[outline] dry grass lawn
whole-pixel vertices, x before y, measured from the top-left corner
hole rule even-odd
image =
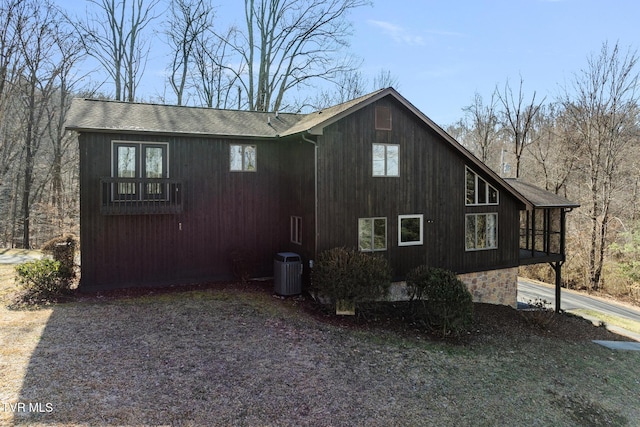
[[[91,298],[29,311],[13,311],[0,306],[0,421],[1,425],[112,426],[209,426],[224,425],[253,426],[387,426],[391,425],[488,426],[552,425],[557,426],[639,425],[640,352],[612,351],[586,340],[568,340],[536,333],[496,334],[478,332],[478,337],[458,342],[440,342],[414,332],[400,333],[374,327],[353,327],[330,321],[301,308],[307,303],[293,299],[280,300],[263,289],[231,286],[121,298]],[[7,266],[0,266],[0,276],[6,288]],[[21,403],[24,410],[11,410]]]

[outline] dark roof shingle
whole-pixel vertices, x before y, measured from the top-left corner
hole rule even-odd
[[[147,133],[211,135],[249,137],[276,137],[301,119],[304,115],[285,113],[276,114],[270,113],[191,107],[81,99],[74,99],[68,115],[67,129],[80,131],[84,130]]]
[[[575,208],[581,206],[578,204],[570,201],[563,197],[525,182],[519,179],[511,178],[506,178],[505,181],[513,188],[530,202],[536,208]]]

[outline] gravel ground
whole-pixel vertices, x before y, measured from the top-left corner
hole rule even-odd
[[[366,318],[337,319],[318,310],[307,300],[274,298],[268,290],[231,287],[149,295],[94,296],[37,311],[33,323],[6,323],[0,335],[5,346],[0,363],[3,372],[22,372],[20,388],[0,384],[0,399],[5,403],[41,403],[41,411],[0,412],[6,422],[18,425],[105,426],[213,426],[217,425],[250,426],[349,426],[436,425],[440,426],[513,425],[638,425],[640,409],[628,404],[640,391],[640,380],[625,373],[640,363],[638,353],[612,352],[590,342],[591,337],[611,339],[610,333],[575,319],[543,320],[545,328],[507,307],[495,310],[478,306],[474,332],[458,339],[439,341],[413,325],[401,327],[399,318],[384,311],[374,311]],[[24,358],[25,346],[10,338],[14,335],[35,343],[29,356]],[[2,309],[2,319],[29,314]]]

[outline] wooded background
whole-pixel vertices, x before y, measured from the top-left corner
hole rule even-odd
[[[78,149],[73,135],[64,131],[64,120],[72,97],[93,97],[131,102],[153,100],[138,91],[149,53],[151,36],[160,38],[168,51],[166,81],[172,100],[154,98],[155,102],[264,111],[309,111],[345,101],[379,88],[401,84],[388,70],[382,70],[372,83],[367,81],[359,70],[361,64],[348,49],[350,33],[349,12],[371,3],[365,0],[246,0],[237,4],[244,9],[244,23],[236,27],[218,28],[213,0],[89,0],[87,12],[77,16],[45,0],[0,0],[0,247],[37,248],[52,237],[79,230]],[[585,61],[555,99],[540,98],[534,88],[525,88],[525,80],[506,81],[489,94],[472,94],[461,119],[446,130],[501,176],[521,178],[583,205],[568,215],[568,258],[565,269],[566,286],[606,292],[640,301],[639,153],[638,60],[637,51],[604,41]],[[87,86],[85,59],[96,61],[108,84]],[[552,270],[544,266],[527,269],[526,274],[550,280]]]

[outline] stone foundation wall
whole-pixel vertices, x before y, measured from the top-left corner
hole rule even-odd
[[[458,276],[466,285],[473,297],[474,302],[478,302],[517,307],[517,283],[518,267],[512,268],[463,274]],[[406,282],[396,282],[391,285],[389,300],[394,301],[403,301],[409,299],[406,288]]]
[[[460,280],[466,284],[473,297],[474,302],[488,303],[492,304],[507,305],[517,308],[517,283],[518,267],[504,269],[478,272],[463,274],[459,275]]]

